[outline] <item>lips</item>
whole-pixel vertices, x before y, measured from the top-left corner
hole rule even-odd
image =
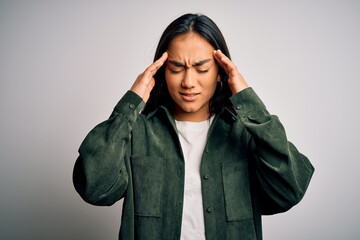
[[[200,94],[198,93],[180,93],[181,95],[188,96],[195,96]]]
[[[194,93],[180,92],[180,96],[181,95],[183,100],[188,101],[194,101],[196,98],[200,93]]]

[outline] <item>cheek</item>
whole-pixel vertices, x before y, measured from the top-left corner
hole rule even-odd
[[[218,82],[218,76],[217,72],[213,72],[209,77],[208,75],[207,81],[204,81],[204,87],[206,87],[210,92],[214,92],[217,86]]]
[[[169,90],[173,85],[173,81],[174,82],[172,78],[169,74],[165,73],[165,81],[168,87]]]
[[[171,82],[171,77],[168,70],[165,70],[165,80],[168,85],[169,85],[170,80]]]
[[[165,80],[168,86],[168,88],[173,87],[177,87],[180,83],[181,85],[182,74],[173,74],[168,71],[165,71]]]
[[[169,90],[170,95],[173,95],[174,91],[175,93],[176,87],[176,81],[172,75],[170,74],[165,73],[165,81],[167,86],[168,92]]]
[[[212,96],[215,92],[217,85],[217,81],[216,81],[212,82],[212,83],[208,88],[210,92],[210,93]]]

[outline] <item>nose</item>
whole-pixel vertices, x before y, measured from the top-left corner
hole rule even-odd
[[[188,68],[186,69],[185,70],[185,74],[182,82],[181,85],[184,88],[189,88],[187,89],[194,88],[195,86],[195,81],[196,81],[194,77],[196,76],[192,73],[192,69]]]

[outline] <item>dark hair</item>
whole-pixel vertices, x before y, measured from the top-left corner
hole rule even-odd
[[[177,36],[191,32],[196,33],[203,37],[206,41],[216,49],[220,49],[226,56],[230,58],[230,55],[224,38],[220,30],[214,22],[208,17],[204,15],[194,14],[185,14],[173,21],[164,31],[159,41],[154,57],[154,61],[160,58],[164,52],[168,50],[169,45],[173,39]],[[157,72],[154,77],[155,79],[155,85],[151,92],[148,100],[143,111],[144,115],[150,112],[162,104],[172,110],[174,102],[169,94],[165,78],[165,71],[163,65]],[[223,106],[229,106],[229,98],[232,94],[227,82],[228,82],[228,76],[224,70],[219,66],[219,73],[222,83],[218,85],[209,104],[210,114],[212,115],[218,113]]]

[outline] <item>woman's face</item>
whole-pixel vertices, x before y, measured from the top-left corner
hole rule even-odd
[[[173,113],[176,120],[184,121],[203,121],[209,119],[209,102],[215,91],[217,83],[220,80],[218,70],[218,66],[213,56],[214,49],[206,40],[196,33],[188,33],[176,37],[172,40],[167,51],[168,57],[165,69],[165,77],[169,93],[176,105]]]

